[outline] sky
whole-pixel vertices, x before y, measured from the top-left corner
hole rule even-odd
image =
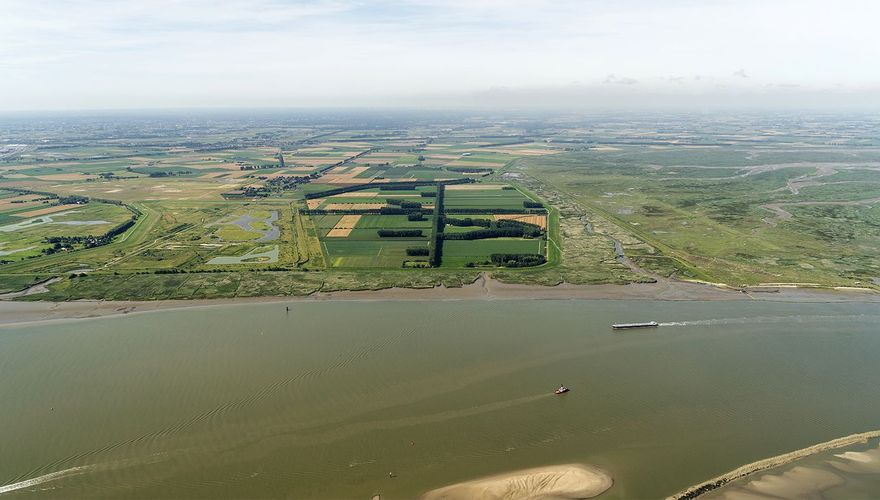
[[[636,109],[739,107],[747,108],[880,110],[880,3],[875,0],[531,0],[309,0],[3,0],[0,4],[0,111],[217,107],[344,107]]]

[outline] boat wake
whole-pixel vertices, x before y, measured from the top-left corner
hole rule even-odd
[[[660,322],[659,326],[663,327],[686,326],[703,326],[724,325],[747,324],[800,323],[806,323],[832,321],[838,322],[840,321],[857,322],[880,321],[880,315],[866,315],[806,315],[784,316],[760,316],[733,318],[725,318],[698,320],[664,322]]]
[[[157,453],[145,458],[139,459],[124,459],[108,462],[77,466],[45,474],[28,479],[4,485],[0,485],[0,495],[21,489],[34,487],[45,483],[88,473],[109,471],[137,465],[151,464],[163,461],[167,455],[163,453]]]
[[[18,482],[0,486],[0,494],[35,486],[51,481],[67,477],[85,473],[90,471],[94,466],[84,466],[74,467]]]

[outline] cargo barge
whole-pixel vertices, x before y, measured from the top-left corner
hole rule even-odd
[[[657,327],[660,325],[655,321],[649,321],[651,322],[629,323],[618,323],[612,324],[612,329],[627,329],[644,328]]]

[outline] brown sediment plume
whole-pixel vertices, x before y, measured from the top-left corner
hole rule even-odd
[[[704,482],[690,487],[666,498],[670,500],[692,499],[721,487],[733,481],[761,471],[785,465],[799,459],[830,450],[847,446],[880,437],[880,430],[855,434],[821,443],[805,448],[784,454],[768,458],[748,464]]]

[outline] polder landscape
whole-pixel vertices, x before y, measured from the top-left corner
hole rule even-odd
[[[880,498],[880,48],[876,35],[880,2],[864,0],[626,0],[4,0],[0,6],[0,499],[270,500],[872,500]]]
[[[0,118],[0,441],[0,496],[15,498],[606,498],[873,498],[880,489],[880,377],[875,369],[880,275],[880,119],[859,115],[554,114],[418,112],[264,111],[11,115]],[[652,322],[655,328],[612,331],[613,323]]]
[[[558,213],[521,183],[508,181],[503,170],[519,158],[557,154],[560,149],[504,129],[444,134],[442,124],[431,124],[400,130],[368,123],[364,129],[340,129],[333,122],[286,125],[283,120],[264,118],[247,130],[223,121],[219,127],[193,126],[193,137],[183,140],[175,120],[148,135],[139,120],[117,123],[121,129],[104,136],[82,122],[78,141],[8,146],[2,162],[2,283],[6,292],[54,277],[65,277],[49,286],[55,299],[88,297],[142,299],[306,294],[321,290],[464,284],[475,279],[477,271],[559,264]],[[10,128],[9,141],[26,140]]]
[[[666,117],[662,129],[649,117],[556,118],[405,115],[396,118],[361,116],[353,127],[347,117],[315,114],[292,118],[263,112],[243,121],[221,115],[192,119],[174,115],[115,117],[106,124],[99,117],[3,122],[0,185],[0,290],[13,293],[50,280],[44,293],[19,298],[45,300],[92,298],[136,300],[299,295],[330,291],[404,287],[463,286],[483,275],[508,283],[549,285],[651,282],[668,279],[712,283],[729,288],[764,291],[787,287],[880,289],[880,264],[875,257],[880,240],[880,148],[877,121],[821,117],[811,121],[760,118],[721,119]]]

